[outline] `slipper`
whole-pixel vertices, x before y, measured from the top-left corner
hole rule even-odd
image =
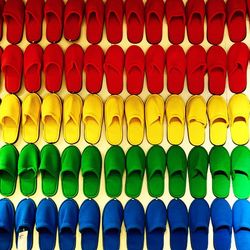
[[[63,28],[64,1],[62,0],[48,0],[45,2],[44,9],[44,13],[46,24],[46,36],[47,40],[51,43],[56,43],[60,41],[62,36]]]
[[[3,97],[2,102],[0,108],[0,123],[2,127],[3,137],[3,141],[6,143],[11,143],[9,144],[15,143],[18,138],[19,129],[21,114],[21,105],[19,100],[18,97],[13,94],[8,94]]]
[[[87,146],[84,150],[81,157],[81,169],[83,180],[83,192],[86,197],[91,198],[95,198],[99,193],[100,189],[100,185],[102,166],[102,157],[97,147],[93,146]]]
[[[49,197],[54,196],[57,192],[58,188],[59,176],[60,172],[61,164],[60,154],[57,148],[52,144],[47,144],[42,148],[41,153],[41,160],[40,167],[39,169],[41,173],[42,183],[42,191],[44,195]]]
[[[2,14],[7,27],[7,39],[9,43],[15,44],[19,43],[22,39],[23,35],[25,7],[23,0],[7,0],[4,6],[3,14]]]
[[[249,101],[247,96],[243,94],[237,94],[232,96],[229,102],[228,107],[228,111],[229,123],[231,135],[232,140],[235,144],[240,145],[246,144],[249,140],[249,118],[250,114],[249,109]]]
[[[69,147],[65,148],[62,154],[61,159],[61,173],[60,171],[61,178],[61,182],[63,195],[67,198],[71,198],[75,197],[78,193],[79,186],[78,182],[81,163],[81,156],[80,152],[78,148],[74,146],[67,146]]]
[[[5,0],[0,0],[0,40],[2,40],[3,34],[3,25],[4,21],[3,14],[5,2]]]
[[[79,142],[80,136],[81,119],[82,113],[82,108],[83,104],[82,100],[80,96],[76,94],[70,94],[65,97],[63,105],[63,118],[64,138],[67,143],[72,144]]]
[[[165,205],[162,201],[158,199],[154,199],[148,204],[146,212],[146,227],[147,245],[147,249],[150,250],[160,250],[164,249],[164,234],[166,229],[167,217],[167,211]]]
[[[21,49],[21,48],[16,45],[8,45],[5,49],[2,54],[1,60],[2,64],[1,69],[4,75],[5,81],[5,87],[6,91],[13,94],[19,92],[19,91],[21,87],[22,80],[23,66],[23,53]]]
[[[123,35],[123,23],[124,7],[123,0],[107,0],[105,4],[105,19],[106,33],[108,41],[113,44],[116,44],[121,42]]]
[[[59,96],[55,94],[47,94],[43,100],[43,102],[41,108],[41,117],[43,125],[43,136],[44,140],[48,143],[54,143],[58,141],[60,133],[61,122],[62,118],[62,104],[61,100]]]
[[[147,99],[146,103],[145,104],[145,111],[146,125],[146,129],[147,139],[150,144],[159,144],[162,142],[163,138],[163,129],[164,109],[164,103],[163,98],[159,95],[150,95]]]
[[[169,143],[173,145],[177,145],[181,144],[184,138],[185,124],[185,105],[184,101],[181,96],[177,95],[170,95],[167,99],[165,105],[165,109],[167,121],[167,138]]]
[[[138,146],[134,146],[130,147],[126,154],[126,175],[125,192],[127,196],[131,198],[135,198],[139,196],[141,193],[144,175],[146,165],[146,161],[145,154],[142,148]]]
[[[66,87],[68,91],[69,92],[73,93],[77,93],[81,91],[82,87],[82,78],[84,63],[84,52],[81,46],[77,44],[72,44],[66,49],[65,56],[65,75]]]
[[[206,196],[207,192],[207,174],[209,161],[209,157],[207,152],[206,149],[200,146],[195,146],[197,147],[193,147],[188,156],[188,167],[189,187],[190,193],[192,197],[196,199],[199,198],[203,198]]]
[[[184,51],[182,47],[178,45],[172,45],[167,49],[166,54],[166,59],[167,79],[167,87],[168,91],[172,94],[179,94],[183,91],[186,72],[186,64],[187,64],[186,60],[186,56]]]
[[[138,145],[142,143],[144,135],[144,104],[140,97],[135,95],[131,95],[126,99],[125,104],[125,113],[127,124],[127,134],[128,142],[132,145]]]
[[[34,143],[38,140],[40,132],[40,125],[41,105],[41,100],[40,98],[37,94],[34,93],[27,95],[22,104],[22,136],[24,141],[28,143]]]
[[[66,40],[73,41],[80,39],[82,20],[83,22],[84,2],[85,1],[79,0],[68,0],[65,6],[64,15],[64,38],[65,36]]]
[[[125,57],[125,68],[127,80],[127,90],[129,94],[136,95],[140,94],[142,92],[144,80],[145,59],[143,50],[138,46],[134,45],[132,45],[127,49]]]
[[[105,117],[106,137],[107,141],[112,145],[118,145],[122,142],[123,136],[123,128],[122,130],[124,111],[124,105],[123,100],[120,96],[116,95],[112,95],[110,96],[109,96],[105,103]]]
[[[193,250],[204,249],[208,249],[208,237],[209,231],[210,211],[209,206],[207,202],[203,199],[195,199],[191,204],[189,208],[189,222],[190,232],[191,246]]]
[[[209,121],[210,137],[210,142],[214,145],[222,145],[226,143],[227,137],[228,120],[227,107],[226,101],[222,96],[218,96],[214,95],[208,100],[207,105],[207,113]]]
[[[102,37],[104,22],[104,4],[102,0],[87,0],[86,5],[85,16],[86,14],[86,23],[87,27],[86,32],[87,41],[90,43],[95,44],[99,43],[101,41]]]
[[[147,50],[145,58],[146,70],[147,85],[148,91],[152,94],[159,94],[163,91],[164,81],[165,58],[165,52],[163,48],[159,45],[153,45]]]
[[[199,146],[203,144],[205,140],[205,129],[207,125],[206,106],[205,99],[201,96],[192,96],[188,101],[186,105],[186,119],[187,123],[189,140],[191,144],[195,146]]]
[[[13,145],[8,144],[0,148],[0,174],[1,172],[0,179],[0,193],[4,196],[10,196],[14,194],[16,187],[17,174],[18,156],[19,154],[17,150]]]
[[[116,95],[121,93],[123,89],[123,80],[124,60],[125,56],[122,48],[118,45],[111,45],[108,49],[105,56],[105,61],[103,66],[106,78],[106,82],[108,91],[111,95]]]
[[[166,155],[164,149],[159,145],[155,145],[151,147],[147,153],[146,160],[146,165],[147,183],[148,193],[153,197],[159,197],[163,195],[164,191],[165,181],[166,161]]]
[[[144,24],[144,4],[142,0],[126,0],[125,5],[125,13],[127,29],[127,37],[129,42],[133,43],[137,43],[141,42],[143,38]]]
[[[168,37],[169,41],[173,44],[179,44],[183,42],[185,35],[185,27],[186,21],[185,8],[184,4],[182,0],[167,0],[165,5],[166,19],[168,27]]]
[[[127,248],[128,250],[139,249],[143,249],[144,243],[144,236],[145,216],[144,209],[141,203],[137,200],[132,199],[127,202],[125,207],[124,210],[124,222],[126,230],[127,236]]]
[[[41,75],[42,67],[43,55],[43,51],[42,47],[38,44],[29,44],[25,50],[24,55],[24,81],[25,89],[29,92],[37,92],[40,90],[41,86]]]
[[[244,43],[234,43],[230,48],[228,52],[227,58],[228,64],[228,82],[230,90],[234,93],[241,93],[246,89],[247,85],[247,72],[249,56],[249,50],[248,46]]]
[[[169,179],[169,192],[172,197],[176,198],[180,198],[184,196],[186,188],[187,165],[187,160],[186,158],[185,151],[179,146],[170,146],[166,155],[167,166]]]
[[[101,134],[103,119],[103,104],[102,99],[97,95],[93,95],[91,94],[86,97],[84,102],[82,116],[82,120],[84,124],[84,135],[85,141],[91,144],[95,144],[99,141]]]
[[[100,92],[101,88],[102,88],[103,76],[103,75],[104,53],[102,49],[99,45],[91,45],[85,50],[84,68],[86,75],[86,87],[87,91],[93,94],[96,93]]]
[[[204,77],[206,73],[207,68],[206,57],[206,52],[204,48],[202,46],[198,45],[194,45],[189,48],[186,55],[187,61],[187,84],[190,94],[194,95],[198,95],[203,93],[204,89]]]
[[[40,152],[36,145],[34,144],[28,144],[24,147],[23,147],[20,153],[18,160],[18,173],[21,193],[26,196],[29,196],[34,195],[37,189],[37,180],[38,170],[40,163]]]
[[[45,48],[43,57],[44,63],[45,84],[46,89],[50,92],[58,92],[61,88],[62,82],[62,78],[64,62],[64,56],[62,48],[57,44],[50,44]]]
[[[76,202],[72,199],[66,199],[61,205],[59,209],[58,220],[59,240],[59,246],[61,250],[64,250],[75,249],[76,245],[76,230],[78,222],[79,212],[79,208]]]

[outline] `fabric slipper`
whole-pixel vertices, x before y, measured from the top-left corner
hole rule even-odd
[[[3,25],[4,21],[3,14],[5,2],[5,0],[0,0],[0,40],[2,40],[3,34]]]

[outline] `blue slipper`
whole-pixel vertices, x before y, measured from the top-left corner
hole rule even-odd
[[[37,208],[36,219],[36,230],[38,231],[39,235],[39,244],[40,250],[54,250],[56,241],[57,228],[58,222],[58,213],[56,205],[52,199],[48,199],[44,198],[40,202]]]
[[[185,204],[182,200],[178,199],[173,199],[169,204],[167,210],[168,219],[170,230],[170,242],[171,250],[185,250],[187,247],[188,227],[188,213],[187,208]]]
[[[99,232],[100,222],[100,210],[98,204],[93,200],[85,200],[82,204],[80,208],[79,217],[79,230],[81,234],[81,242],[82,250],[89,250],[87,249],[93,250],[97,249],[98,245]]]
[[[16,242],[17,248],[18,250],[23,243],[24,236],[26,233],[27,245],[27,250],[28,250],[32,249],[33,243],[33,232],[35,223],[36,211],[36,206],[35,202],[31,199],[23,199],[18,205],[16,209],[15,222]]]
[[[146,224],[147,242],[147,246],[148,250],[162,250],[164,245],[164,234],[166,229],[167,217],[167,211],[164,203],[159,199],[153,199],[148,205],[146,212]]]
[[[127,233],[127,249],[130,250],[139,249],[143,249],[144,241],[144,234],[145,220],[145,216],[144,209],[141,203],[137,200],[132,199],[127,202],[127,203],[124,209],[124,221]]]
[[[59,242],[60,250],[74,250],[76,245],[76,228],[78,223],[79,209],[78,204],[72,199],[66,199],[61,205],[59,209],[58,230],[59,228]]]
[[[103,225],[102,223],[103,231],[103,246],[104,250],[118,250],[120,247],[120,237],[121,227],[123,219],[123,208],[121,203],[117,200],[110,200],[105,206],[103,213]]]
[[[215,249],[226,250],[230,250],[231,246],[232,226],[232,211],[230,206],[226,200],[224,199],[216,199],[212,202],[211,207],[211,217],[213,228],[213,234],[214,232],[213,241],[214,247]]]
[[[208,246],[209,221],[210,219],[210,211],[208,203],[203,199],[195,199],[191,204],[189,210],[189,221],[190,231],[191,245],[193,250],[207,250]]]

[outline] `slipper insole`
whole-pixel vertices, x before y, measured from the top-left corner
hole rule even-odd
[[[233,189],[234,193],[237,198],[241,197],[242,198],[248,198],[249,196],[249,192],[250,182],[247,175],[243,172],[239,171],[236,171],[235,174],[235,179],[234,177],[232,184],[233,182]]]
[[[143,241],[143,236],[139,231],[138,229],[131,229],[127,231],[127,245],[129,248],[130,249],[141,249],[143,248],[143,244],[144,240]]]
[[[245,21],[243,15],[241,11],[236,11],[232,17],[229,23],[229,33],[234,39],[236,38],[240,38],[244,37],[244,35],[246,31],[245,25]]]
[[[155,196],[161,196],[164,190],[164,179],[161,171],[156,171],[150,178],[148,182],[148,186],[150,195]]]
[[[42,189],[44,194],[48,196],[53,196],[57,190],[58,185],[58,181],[54,179],[56,178],[55,177],[49,174],[46,170],[42,170]]]
[[[85,119],[85,137],[86,141],[90,141],[95,140],[93,141],[98,141],[100,133],[100,126],[93,117],[89,116],[88,115]]]
[[[174,173],[169,177],[169,190],[170,194],[174,196],[179,198],[183,196],[185,192],[185,184],[186,184],[184,179],[183,179],[181,171],[178,171]]]
[[[152,38],[155,39],[160,37],[162,30],[161,22],[158,17],[155,13],[151,13],[149,17],[148,25],[147,30],[148,28],[148,32],[150,32]]]
[[[100,181],[96,175],[95,173],[91,172],[86,172],[84,175],[84,179],[83,188],[84,192],[87,197],[96,197],[99,192],[100,182]]]
[[[60,233],[60,243],[61,241],[60,248],[61,250],[65,250],[74,249],[75,247],[75,237],[77,236],[73,235],[73,234],[70,228],[63,228],[61,232]]]
[[[70,37],[77,37],[80,29],[80,18],[78,14],[76,13],[72,13],[67,17],[66,22],[67,24],[68,25],[64,26],[65,31],[64,32]]]
[[[139,39],[141,35],[142,27],[140,20],[138,18],[137,14],[133,13],[132,12],[129,18],[127,27],[128,37],[131,39],[129,40],[135,41]]]
[[[74,197],[78,192],[78,181],[73,173],[69,171],[66,171],[62,173],[61,182],[62,180],[62,186],[63,192],[66,197]]]
[[[126,187],[126,192],[129,196],[133,197],[137,197],[141,191],[142,185],[143,180],[141,176],[142,175],[140,170],[136,170],[134,171],[128,175],[127,174]]]
[[[206,194],[206,181],[201,174],[199,174],[194,177],[190,177],[192,178],[190,181],[190,191],[192,195],[193,196],[197,198],[203,198]]]
[[[129,74],[128,79],[128,83],[127,81],[129,91],[135,93],[140,93],[142,89],[143,85],[142,87],[141,79],[143,78],[142,73],[139,67],[135,66],[132,66],[128,73]]]
[[[0,249],[4,249],[5,250],[10,249],[10,247],[12,244],[12,240],[13,240],[9,232],[8,233],[5,229],[1,228],[0,229]]]
[[[210,28],[213,34],[213,40],[218,41],[220,40],[222,35],[224,32],[224,23],[223,18],[224,20],[224,15],[221,13],[217,13],[219,14],[214,15],[212,19],[211,17],[210,24]]]
[[[191,238],[192,236],[192,245],[193,249],[207,249],[208,239],[208,235],[207,228],[203,227],[199,227],[197,228],[196,229],[194,233],[193,231]]]
[[[36,177],[33,170],[28,170],[20,174],[20,187],[23,193],[28,194],[33,194],[36,190]]]
[[[107,177],[106,182],[106,189],[108,194],[113,197],[119,196],[121,192],[122,184],[122,179],[120,173],[114,170],[112,171],[111,171]]]
[[[204,33],[201,17],[199,13],[194,13],[192,16],[191,21],[190,19],[190,23],[189,26],[193,28],[189,29],[189,33],[191,38],[190,40],[197,40],[197,35],[199,36]]]
[[[185,24],[182,16],[175,16],[171,17],[170,23],[168,27],[169,27],[169,33],[173,40],[181,41],[183,38],[185,30]]]
[[[229,232],[229,228],[226,226],[221,227],[217,228],[215,232],[214,233],[214,244],[216,249],[230,249],[231,245],[231,234]]]
[[[11,195],[13,192],[15,188],[15,181],[17,180],[13,180],[13,177],[6,172],[2,170],[0,170],[0,191],[2,195],[7,196]]]
[[[54,119],[54,118],[48,115],[48,116],[45,117],[44,130],[45,140],[52,141],[57,141],[58,137],[59,131],[58,125]]]
[[[46,14],[47,20],[47,22],[46,33],[51,41],[57,41],[58,39],[58,32],[60,32],[62,27],[58,19],[55,15],[54,13],[49,12]]]
[[[51,235],[51,234],[47,228],[40,228],[39,231],[39,245],[41,250],[50,250],[54,249],[55,245],[55,240],[53,235]]]
[[[229,193],[230,185],[230,181],[223,171],[216,171],[214,174],[213,180],[212,182],[212,186],[214,193],[216,193],[218,197],[222,198],[223,197],[227,197]]]
[[[156,250],[160,250],[163,249],[164,242],[163,237],[164,239],[164,233],[163,229],[159,228],[152,230],[151,232],[147,234],[147,240],[149,244],[148,243],[149,248],[147,249],[154,250],[152,249]]]
[[[120,247],[120,232],[116,229],[110,229],[106,231],[105,230],[105,234],[104,238],[105,236],[104,242],[105,250],[114,249],[119,249]]]
[[[186,229],[184,228],[178,228],[174,230],[172,231],[174,232],[171,232],[170,240],[175,247],[174,249],[186,249],[187,245],[187,237],[188,233]]]

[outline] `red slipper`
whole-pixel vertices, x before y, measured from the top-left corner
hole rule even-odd
[[[190,43],[195,44],[199,44],[203,41],[204,37],[204,28],[205,8],[205,4],[204,0],[188,0],[186,7],[187,23],[187,32]]]
[[[182,0],[167,0],[166,3],[165,8],[166,16],[168,27],[168,35],[169,41],[173,44],[179,44],[183,42],[185,34],[186,17],[185,14],[185,8],[184,4]]]
[[[232,42],[239,42],[245,39],[246,35],[246,1],[244,0],[228,0],[226,4],[227,14],[227,21],[228,31],[229,37]]]
[[[124,58],[125,56],[123,50],[120,46],[116,45],[114,45],[108,48],[105,56],[104,71],[106,75],[106,80],[108,92],[113,95],[116,95],[121,93],[123,89],[123,78],[124,62]]]
[[[3,75],[4,73],[5,81],[5,88],[7,92],[12,93],[16,93],[20,90],[21,86],[22,79],[23,63],[23,54],[21,49],[16,45],[8,45],[5,49],[2,55],[2,66],[1,64]]]
[[[102,0],[87,0],[86,5],[86,18],[87,32],[86,36],[89,43],[96,44],[100,42],[102,38],[104,22],[104,4]]]
[[[214,95],[219,95],[223,94],[225,90],[226,78],[226,71],[227,65],[226,60],[227,60],[225,51],[222,47],[218,46],[211,46],[207,53],[207,60],[208,80],[208,85],[210,93]]]
[[[125,57],[125,68],[127,79],[127,90],[130,94],[135,95],[137,95],[141,93],[143,88],[144,76],[145,63],[144,52],[139,46],[133,45],[127,49]]]
[[[158,44],[162,39],[162,29],[164,13],[164,4],[163,0],[149,0],[146,2],[145,9],[145,13],[146,33],[147,41],[152,44]]]
[[[164,84],[164,78],[165,58],[165,52],[163,48],[159,45],[152,45],[147,51],[145,58],[146,63],[146,67],[147,87],[148,89],[151,94],[158,94],[162,92]]]
[[[22,0],[7,0],[4,7],[3,13],[4,21],[6,22],[7,28],[7,39],[9,43],[15,44],[19,43],[21,41],[23,34],[24,18],[25,6]]]
[[[82,88],[82,77],[84,62],[84,52],[81,46],[77,44],[71,44],[67,49],[65,53],[65,73],[66,87],[69,92],[74,93],[78,93]]]
[[[55,42],[61,41],[60,40],[62,36],[63,24],[63,20],[64,2],[61,0],[47,0],[45,4],[44,11],[45,18],[46,24],[46,36],[48,41],[52,43],[57,43]]]
[[[60,90],[62,83],[62,75],[63,71],[64,57],[62,49],[58,44],[49,44],[45,49],[43,59],[44,67],[45,81],[45,85],[46,89],[50,92],[57,92]]]
[[[230,90],[234,93],[239,93],[243,92],[246,88],[247,84],[247,71],[249,56],[249,51],[248,46],[244,43],[239,42],[241,43],[236,43],[231,46],[228,52],[227,63],[228,61],[228,81]]]
[[[123,7],[123,1],[121,0],[107,0],[105,7],[105,16],[106,32],[108,41],[113,44],[121,42],[123,34],[123,16],[124,12]]]
[[[187,84],[189,92],[194,95],[198,95],[202,93],[204,90],[204,78],[206,71],[206,52],[204,48],[202,46],[198,45],[193,45],[195,46],[191,46],[187,52],[186,56],[187,58]]]
[[[26,36],[27,40],[31,43],[36,42],[36,43],[40,41],[42,37],[42,27],[44,11],[44,0],[28,0],[26,3],[25,16],[25,20]]]
[[[144,22],[144,5],[142,0],[126,0],[125,5],[126,24],[127,26],[127,37],[130,43],[137,43],[141,42],[143,38]]]
[[[43,51],[42,47],[38,44],[30,44],[26,49],[24,53],[24,81],[25,87],[28,92],[38,92],[41,86],[41,75],[43,56]]]
[[[101,88],[102,88],[103,76],[103,75],[104,53],[102,49],[99,45],[91,45],[86,49],[85,54],[84,65],[84,69],[86,73],[86,87],[87,91],[93,94],[100,92]]]
[[[2,39],[3,31],[3,13],[5,2],[5,0],[0,0],[0,41]]]
[[[84,6],[84,1],[82,0],[68,0],[65,6],[64,17],[64,38],[70,41],[74,41],[78,39],[79,39],[81,32],[81,27],[83,18]]]
[[[186,58],[185,53],[182,47],[178,45],[172,45],[167,49],[166,54],[166,59],[167,79],[167,87],[168,91],[172,94],[179,94],[183,91],[186,72]]]

